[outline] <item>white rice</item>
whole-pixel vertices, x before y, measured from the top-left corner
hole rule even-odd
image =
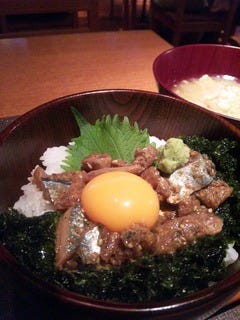
[[[23,192],[23,194],[14,205],[13,208],[17,210],[21,213],[28,217],[39,216],[43,214],[45,212],[50,211],[54,208],[53,207],[50,202],[46,201],[43,197],[42,191],[39,191],[35,185],[30,182],[28,184],[24,185],[21,189]]]
[[[47,148],[47,149],[40,158],[40,161],[41,159],[43,165],[46,169],[45,168],[46,173],[50,175],[51,174],[56,173],[56,174],[64,172],[64,171],[61,166],[64,160],[67,156],[68,155],[67,148],[66,146],[61,146],[57,147]]]
[[[23,194],[17,201],[14,205],[13,208],[17,210],[21,213],[28,217],[39,216],[46,212],[54,209],[50,202],[45,200],[43,197],[42,191],[38,190],[36,186],[31,183],[31,177],[28,177],[29,183],[23,186],[21,189],[23,192]],[[67,152],[67,146],[60,146],[58,147],[48,148],[43,154],[40,158],[41,162],[44,167],[47,174],[60,173],[64,171],[61,166],[68,153]]]
[[[151,144],[155,144],[156,148],[158,148],[165,145],[166,143],[167,142],[163,139],[160,139],[155,136],[150,136],[150,142]]]
[[[234,263],[238,258],[239,256],[238,252],[233,248],[234,244],[234,243],[230,244],[229,243],[228,248],[226,254],[226,256],[224,260],[226,266],[227,266]]]

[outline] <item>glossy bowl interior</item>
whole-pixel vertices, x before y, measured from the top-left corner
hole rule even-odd
[[[26,183],[28,175],[38,162],[41,155],[46,148],[57,145],[67,144],[71,138],[80,134],[70,109],[74,105],[88,121],[92,123],[104,114],[128,116],[131,123],[136,121],[141,128],[148,128],[150,134],[165,139],[173,136],[184,135],[200,135],[214,139],[219,139],[226,137],[237,140],[240,144],[240,132],[225,120],[206,110],[178,99],[155,93],[133,90],[105,90],[92,92],[81,93],[57,99],[38,107],[19,118],[0,134],[0,211],[12,205],[21,194],[20,187]],[[136,304],[129,305],[127,304],[101,301],[79,295],[46,283],[32,275],[19,265],[7,250],[0,246],[0,259],[10,267],[18,277],[22,279],[38,292],[55,299],[66,307],[72,307],[79,312],[90,312],[93,319],[102,317],[108,319],[203,319],[222,307],[226,301],[240,289],[240,267],[238,261],[232,266],[228,277],[210,288],[198,292],[187,297],[158,303]]]
[[[159,92],[171,95],[183,99],[172,91],[173,86],[185,79],[198,78],[205,74],[212,76],[221,75],[230,75],[240,80],[240,48],[226,45],[206,44],[194,44],[190,45],[186,45],[173,48],[159,55],[155,60],[153,64],[153,72],[159,87]],[[224,115],[222,115],[235,125],[240,126],[240,119],[235,118]]]

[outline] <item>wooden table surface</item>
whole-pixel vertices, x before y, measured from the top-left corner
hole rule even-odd
[[[24,38],[0,39],[0,72],[1,76],[0,87],[0,118],[20,115],[33,108],[43,103],[62,96],[79,92],[99,89],[128,88],[154,91],[158,90],[152,70],[153,60],[162,52],[171,48],[170,44],[150,30],[136,30],[132,31],[101,32],[55,35],[36,36]]]

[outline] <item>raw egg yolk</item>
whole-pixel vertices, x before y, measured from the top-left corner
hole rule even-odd
[[[157,220],[159,213],[159,202],[157,194],[149,183],[142,178],[136,175],[130,173],[117,171],[102,174],[92,179],[84,188],[82,192],[81,199],[82,207],[87,217],[95,223],[100,223],[110,230],[120,232],[134,224],[141,224],[151,228]]]

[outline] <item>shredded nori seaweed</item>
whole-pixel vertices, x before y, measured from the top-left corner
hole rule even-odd
[[[43,215],[29,218],[19,213],[13,209],[7,209],[9,210],[5,213],[0,214],[0,241],[19,261],[23,265],[27,267],[28,269],[40,274],[47,274],[54,271],[55,247],[55,232],[57,223],[61,214],[57,212],[50,212]]]
[[[215,162],[219,177],[234,187],[233,195],[223,204],[218,208],[216,213],[224,219],[224,226],[223,231],[215,236],[206,236],[179,250],[174,254],[167,254],[154,257],[147,255],[131,263],[126,263],[121,266],[98,270],[95,266],[82,265],[81,269],[73,271],[64,270],[60,271],[54,269],[55,250],[54,252],[56,226],[61,215],[56,212],[50,212],[38,217],[28,218],[11,209],[0,215],[0,240],[3,244],[16,258],[20,263],[37,275],[52,283],[87,296],[108,300],[132,303],[152,301],[161,301],[175,297],[183,296],[204,288],[224,277],[226,270],[224,259],[228,243],[235,241],[239,245],[240,226],[239,222],[240,208],[240,183],[238,179],[239,165],[239,146],[234,142],[224,139],[220,141],[211,141],[202,137],[186,137],[183,141],[193,149],[206,154]]]

